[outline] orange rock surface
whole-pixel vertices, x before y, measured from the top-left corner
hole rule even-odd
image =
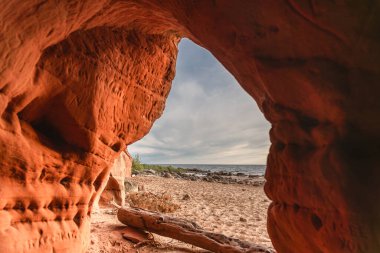
[[[183,1],[179,0],[77,1],[10,0],[0,3],[0,163],[0,252],[84,252],[87,246],[91,208],[105,186],[113,161],[126,146],[143,137],[162,113],[174,74],[178,40],[182,37],[188,37],[214,54],[254,99],[272,125],[270,135],[272,144],[268,158],[266,192],[273,202],[269,210],[268,230],[276,250],[281,253],[357,252],[376,253],[380,251],[380,208],[377,203],[379,198],[380,112],[380,47],[378,1],[236,0]]]

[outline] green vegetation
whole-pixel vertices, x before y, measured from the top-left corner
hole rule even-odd
[[[133,156],[132,163],[132,172],[140,171],[144,170],[144,166],[141,162],[139,154],[136,154],[134,158]]]
[[[186,169],[180,168],[176,168],[172,166],[152,165],[148,164],[144,164],[142,163],[139,155],[138,154],[133,158],[132,165],[132,173],[141,172],[142,172],[145,170],[152,170],[156,172],[182,172],[186,171]]]

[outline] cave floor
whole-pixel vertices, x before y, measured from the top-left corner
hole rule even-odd
[[[181,207],[177,210],[167,215],[183,218],[194,221],[207,230],[254,243],[271,248],[273,248],[266,229],[266,223],[267,209],[270,202],[265,195],[262,186],[252,186],[232,184],[223,184],[210,182],[196,181],[192,181],[170,178],[165,178],[154,176],[139,176],[129,179],[139,185],[143,185],[146,192],[150,192],[158,195],[169,194],[174,202]],[[94,213],[92,218],[91,239],[89,253],[122,252],[208,252],[191,245],[169,238],[154,235],[155,241],[159,243],[160,247],[148,246],[137,249],[133,248],[133,243],[129,242],[122,237],[121,232],[124,226],[116,219],[116,209],[108,208],[110,209],[101,209]],[[189,196],[184,198],[185,194]]]

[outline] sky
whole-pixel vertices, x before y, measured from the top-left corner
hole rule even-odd
[[[216,58],[205,49],[186,39],[182,39],[179,45],[179,50],[176,68],[176,73],[163,115],[154,124],[149,134],[127,148],[133,157],[138,153],[143,163],[158,164],[266,164],[266,159],[269,149],[269,131],[270,125],[265,119],[254,101],[240,86],[231,74],[218,62]]]

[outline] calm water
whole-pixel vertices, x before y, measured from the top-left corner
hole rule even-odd
[[[239,172],[249,175],[264,175],[266,167],[266,165],[217,165],[197,164],[161,164],[161,165],[177,167],[191,169],[195,168],[201,170],[215,172],[223,171],[228,172],[238,173]]]

